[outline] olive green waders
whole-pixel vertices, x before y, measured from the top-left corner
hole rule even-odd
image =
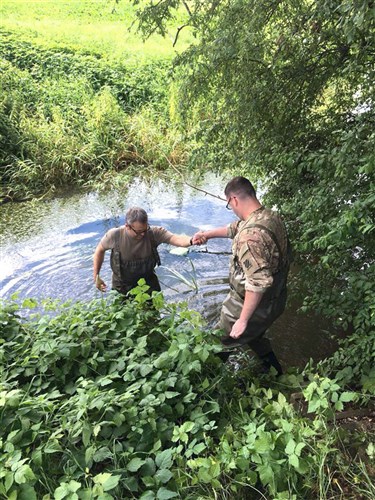
[[[120,234],[116,232],[115,239],[115,246],[111,253],[111,257],[110,261],[112,272],[112,288],[125,295],[132,289],[137,286],[139,279],[144,278],[147,284],[150,288],[149,293],[162,290],[157,276],[155,272],[155,267],[161,263],[154,236],[151,229],[150,233],[152,252],[150,256],[142,259],[131,260],[127,260],[121,255],[120,248]]]
[[[229,334],[234,324],[239,318],[244,304],[245,294],[245,276],[236,255],[231,257],[230,291],[223,303],[220,320],[220,328],[226,332],[226,336],[222,338],[223,345],[230,348],[241,347],[249,347],[264,361],[265,366],[273,365],[280,374],[282,369],[273,352],[270,340],[264,336],[266,331],[283,312],[285,308],[287,296],[286,284],[291,260],[291,251],[289,241],[287,255],[283,255],[274,233],[263,224],[249,224],[240,230],[256,227],[263,229],[271,236],[279,251],[279,267],[273,277],[273,283],[263,295],[259,304],[248,322],[244,333],[237,339],[232,339]],[[230,351],[223,354],[222,360],[229,356]]]

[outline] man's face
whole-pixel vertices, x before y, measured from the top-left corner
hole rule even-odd
[[[136,221],[131,224],[126,223],[126,227],[128,231],[128,234],[133,238],[137,240],[139,240],[143,239],[143,238],[150,228],[150,227],[147,223],[143,223],[139,222]]]

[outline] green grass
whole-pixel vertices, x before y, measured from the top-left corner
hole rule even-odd
[[[182,31],[177,46],[173,47],[175,28],[171,26],[170,37],[164,39],[158,35],[154,35],[144,42],[136,31],[134,23],[136,20],[135,11],[130,1],[122,0],[117,4],[113,1],[102,0],[88,1],[73,0],[69,1],[63,0],[46,1],[2,0],[0,7],[0,26],[19,33],[22,39],[51,48],[64,46],[76,50],[99,53],[108,57],[118,59],[133,57],[141,60],[149,58],[157,59],[161,58],[172,57],[176,51],[181,51],[193,40],[187,29]],[[177,15],[175,27],[183,23],[183,13]]]
[[[0,175],[2,187],[0,198],[15,199],[56,189],[65,184],[91,182],[110,171],[126,169],[133,163],[139,167],[140,163],[147,169],[158,169],[166,163],[159,151],[169,157],[178,157],[176,146],[178,142],[169,117],[171,103],[168,77],[174,52],[172,40],[155,35],[144,43],[135,28],[136,14],[131,2],[123,0],[119,3],[103,0],[91,1],[72,0],[38,1],[4,0],[0,5]],[[189,35],[185,30],[178,44],[179,51],[188,43]],[[184,23],[180,12],[175,21],[175,27]]]

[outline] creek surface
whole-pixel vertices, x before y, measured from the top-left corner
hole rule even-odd
[[[228,224],[235,219],[235,214],[225,209],[225,202],[189,187],[160,181],[148,183],[137,179],[121,191],[117,190],[103,194],[95,192],[71,194],[57,197],[53,200],[15,204],[9,203],[0,207],[1,218],[0,227],[0,297],[9,299],[14,292],[19,292],[19,297],[50,298],[63,300],[90,300],[101,295],[94,286],[92,276],[92,256],[96,246],[106,230],[124,224],[124,214],[130,206],[141,206],[148,212],[150,225],[161,225],[173,233],[193,235],[198,229],[207,229]],[[212,326],[218,320],[221,304],[228,291],[228,279],[230,240],[216,238],[203,247],[193,247],[184,257],[170,253],[172,247],[164,244],[158,247],[162,264],[157,270],[165,297],[170,301],[187,300],[190,307],[197,310],[206,318],[208,325]],[[330,338],[326,323],[311,315],[301,315],[296,312],[298,305],[289,300],[288,308],[270,329],[274,347],[284,367],[292,365],[303,367],[310,358],[316,360],[326,357],[336,348],[336,342]],[[223,198],[223,189],[228,179],[207,175],[199,188]],[[107,284],[112,283],[108,251],[100,274]]]

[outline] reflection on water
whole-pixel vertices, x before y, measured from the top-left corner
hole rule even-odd
[[[17,291],[24,297],[90,300],[100,294],[94,286],[92,276],[92,255],[100,239],[108,229],[123,224],[127,208],[137,205],[147,209],[151,225],[160,225],[175,233],[194,234],[197,230],[225,225],[233,220],[234,214],[225,209],[225,202],[188,187],[157,182],[150,184],[137,180],[122,192],[72,194],[49,201],[5,205],[1,206],[0,241],[0,297],[7,298]],[[169,253],[169,245],[159,246],[162,265],[157,271],[167,300],[187,300],[190,306],[200,311],[211,325],[217,322],[221,304],[228,290],[228,270],[230,241],[225,239],[209,240],[206,248],[192,248],[186,256],[180,256]],[[294,306],[290,305],[288,309],[272,328],[275,348],[284,364],[295,364],[301,366],[311,357],[315,359],[323,357],[335,348],[325,331],[325,326],[319,324],[316,318],[296,315]],[[223,189],[228,179],[212,176],[206,177],[203,188],[207,191],[223,197]],[[111,283],[111,275],[108,251],[100,274],[107,283]],[[196,279],[198,285],[198,293],[171,273],[174,269],[188,280]]]

